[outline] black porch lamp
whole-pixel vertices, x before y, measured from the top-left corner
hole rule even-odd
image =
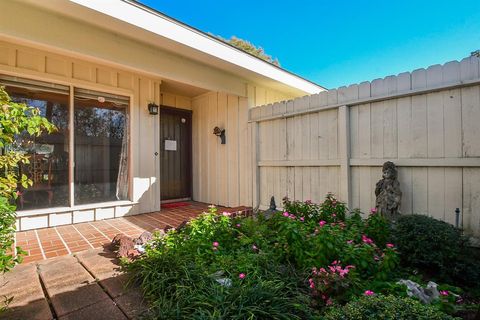
[[[159,110],[159,106],[157,104],[153,103],[149,103],[148,106],[148,110],[150,115],[157,115]]]

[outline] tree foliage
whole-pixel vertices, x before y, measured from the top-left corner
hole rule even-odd
[[[220,36],[215,36],[223,41],[232,45],[239,49],[244,51],[257,57],[261,59],[277,66],[281,66],[277,58],[273,58],[272,56],[267,54],[262,47],[258,46],[258,47],[246,40],[233,36],[229,39],[226,39]]]
[[[15,103],[6,92],[4,88],[0,87],[0,274],[5,272],[12,268],[20,259],[19,255],[15,255],[12,249],[14,241],[15,223],[16,218],[14,201],[17,197],[17,188],[20,183],[25,188],[32,185],[32,181],[28,179],[25,175],[19,173],[18,169],[20,164],[26,164],[30,161],[27,156],[18,152],[12,150],[11,146],[15,143],[15,137],[21,133],[26,132],[32,136],[38,136],[45,132],[52,132],[56,128],[46,118],[42,117],[39,110],[22,103]],[[20,248],[17,248],[17,252],[21,252]]]

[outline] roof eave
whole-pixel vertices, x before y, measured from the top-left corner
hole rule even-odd
[[[126,0],[117,0],[112,7],[112,1],[78,0],[69,0],[72,2],[116,19],[152,33],[196,50],[200,52],[250,71],[254,74],[258,74],[291,87],[309,94],[317,93],[326,89],[310,81],[249,54],[211,36],[201,31],[191,27],[134,1]],[[121,30],[116,31],[121,34]]]

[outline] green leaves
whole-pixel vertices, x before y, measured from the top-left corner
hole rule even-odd
[[[28,158],[23,154],[10,150],[15,140],[16,135],[26,132],[31,136],[37,136],[54,131],[55,127],[46,119],[41,116],[39,110],[21,103],[16,103],[12,101],[2,86],[0,88],[0,199],[0,274],[6,272],[21,260],[20,256],[22,252],[18,247],[16,255],[13,251],[13,235],[15,231],[15,207],[11,204],[17,197],[17,190],[19,183],[22,187],[26,188],[32,185],[32,181],[24,175],[19,176],[18,171],[18,167],[20,163],[29,163]]]

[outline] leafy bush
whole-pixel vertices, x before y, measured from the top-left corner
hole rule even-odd
[[[51,132],[55,127],[45,118],[40,115],[39,110],[21,103],[17,103],[13,102],[2,86],[0,88],[0,274],[5,272],[12,268],[20,259],[19,255],[14,255],[13,248],[13,234],[15,230],[15,206],[11,204],[17,197],[17,187],[19,183],[25,188],[33,183],[24,175],[18,175],[18,165],[21,163],[28,163],[28,157],[20,153],[8,149],[14,142],[16,135],[25,131],[32,135],[39,135],[44,132]],[[17,248],[17,253],[21,253],[20,248]]]
[[[463,284],[479,285],[480,281],[480,271],[478,267],[478,261],[475,262],[467,245],[467,241],[460,230],[445,222],[423,215],[407,215],[401,217],[396,224],[393,235],[395,241],[401,255],[401,260],[404,265],[422,269],[443,279],[452,279]]]
[[[165,237],[157,239],[144,257],[129,266],[141,282],[145,295],[152,303],[150,318],[162,319],[244,319],[253,318],[296,319],[309,318],[313,312],[309,307],[309,292],[303,274],[297,272],[293,266],[286,263],[281,263],[274,253],[273,248],[264,237],[264,233],[269,233],[263,220],[231,218],[226,214],[217,214],[214,207],[208,212],[191,221],[183,230],[169,232]]]
[[[318,222],[322,220],[330,223],[334,222],[345,221],[347,209],[345,203],[338,201],[332,193],[327,193],[326,197],[323,203],[319,204],[316,204],[309,200],[304,202],[300,201],[292,201],[286,197],[283,200],[283,207],[285,211],[295,216],[304,218],[306,221],[313,220]]]
[[[363,282],[390,278],[398,263],[396,250],[393,245],[379,246],[367,235],[368,220],[362,220],[357,214],[347,217],[345,205],[328,194],[325,202],[319,206],[310,202],[289,202],[291,212],[278,213],[268,217],[260,215],[253,217],[231,217],[228,213],[219,214],[214,207],[190,222],[180,230],[169,231],[166,236],[157,238],[147,250],[145,256],[129,265],[141,284],[146,295],[153,304],[152,318],[221,318],[242,319],[249,318],[304,319],[317,315],[323,306],[333,303],[342,303],[363,291]]]
[[[345,303],[351,295],[353,289],[359,286],[356,275],[354,273],[354,266],[349,265],[344,267],[343,268],[340,261],[335,261],[327,268],[312,268],[312,278],[309,279],[309,283],[313,297],[319,305],[331,305],[334,303]]]
[[[379,319],[409,320],[413,319],[420,320],[448,320],[454,318],[437,310],[435,307],[423,304],[411,298],[377,295],[373,295],[362,297],[356,301],[351,302],[343,306],[331,308],[325,315],[325,320],[362,320]]]

